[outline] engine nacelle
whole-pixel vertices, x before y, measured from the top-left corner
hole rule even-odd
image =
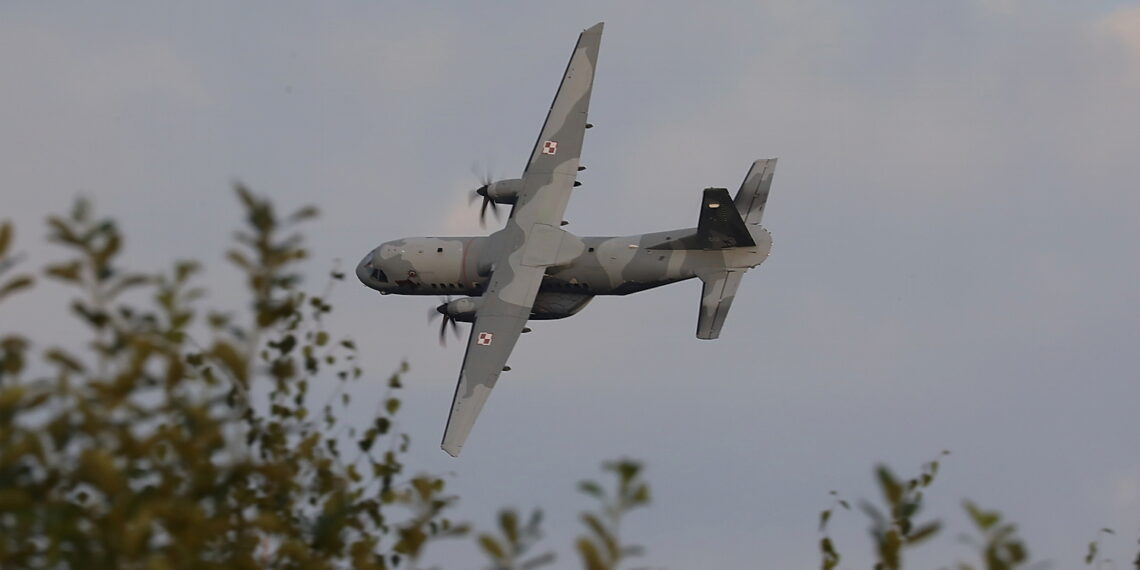
[[[469,323],[474,321],[476,312],[483,302],[483,298],[463,297],[440,305],[437,309],[440,313],[444,314],[456,321]]]
[[[486,188],[486,196],[495,202],[501,204],[515,204],[524,186],[522,179],[508,179],[490,183]]]

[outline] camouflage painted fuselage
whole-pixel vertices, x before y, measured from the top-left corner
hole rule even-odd
[[[692,278],[703,272],[750,268],[759,264],[769,255],[771,235],[757,224],[748,228],[756,246],[703,250],[670,248],[669,243],[695,233],[695,228],[618,237],[581,237],[585,249],[567,263],[547,268],[530,319],[549,319],[567,317],[577,312],[594,295],[625,295]],[[417,237],[385,242],[369,253],[357,268],[357,275],[364,284],[382,294],[419,295],[463,295],[477,297],[486,289],[494,260],[499,259],[503,248],[512,248],[505,230],[485,237]]]

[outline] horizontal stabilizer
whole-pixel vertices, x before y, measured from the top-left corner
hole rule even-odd
[[[696,336],[700,339],[710,340],[718,338],[726,317],[730,308],[744,272],[740,270],[725,270],[699,276],[703,283],[701,303]]]
[[[758,224],[761,220],[768,196],[777,160],[776,158],[758,160],[754,162],[742,183],[735,197],[736,208],[747,224]]]

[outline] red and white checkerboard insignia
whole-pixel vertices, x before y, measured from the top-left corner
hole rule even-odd
[[[493,339],[493,333],[485,332],[480,332],[477,336],[477,344],[486,346],[491,344]]]
[[[545,154],[554,155],[556,152],[558,143],[555,141],[545,141],[543,144],[542,153]]]

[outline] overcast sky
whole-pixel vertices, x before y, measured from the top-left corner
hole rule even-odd
[[[719,341],[694,339],[700,283],[687,282],[628,297],[598,299],[571,320],[537,323],[521,342],[458,461],[438,448],[462,354],[462,342],[440,349],[424,317],[435,298],[380,296],[352,281],[335,290],[333,327],[355,336],[377,383],[404,358],[411,364],[402,426],[413,435],[412,463],[450,477],[461,517],[489,527],[499,506],[544,507],[559,569],[577,567],[569,545],[587,501],[573,490],[576,480],[595,475],[600,461],[624,455],[645,460],[655,496],[651,510],[628,517],[623,537],[648,546],[647,564],[672,568],[806,568],[818,565],[816,518],[834,488],[850,499],[874,495],[871,467],[881,460],[908,474],[946,448],[952,451],[928,499],[951,529],[909,559],[918,568],[975,559],[955,535],[968,529],[958,502],[967,496],[1018,521],[1034,559],[1075,568],[1098,528],[1115,528],[1104,547],[1120,568],[1135,556],[1140,527],[1140,255],[1140,183],[1140,4],[1108,1],[804,2],[728,2],[696,11],[683,2],[473,4],[268,2],[50,6],[37,2],[6,2],[0,10],[0,189],[0,218],[18,222],[18,249],[37,266],[60,255],[42,243],[44,215],[65,209],[80,193],[123,222],[130,264],[149,269],[186,256],[211,262],[205,280],[219,304],[241,302],[221,254],[238,219],[230,186],[238,178],[287,209],[315,201],[324,214],[311,228],[314,276],[341,259],[347,269],[378,243],[403,236],[482,233],[465,194],[478,183],[472,165],[503,178],[519,176],[579,30],[606,21],[580,181],[565,217],[578,235],[620,235],[694,225],[702,187],[736,187],[754,158],[780,157],[764,222],[775,237],[772,257],[745,278]],[[0,331],[31,327],[47,340],[73,334],[50,285],[0,309]],[[867,567],[870,553],[862,514],[839,513],[832,526],[847,567]],[[472,568],[473,542],[439,548],[427,562]]]

